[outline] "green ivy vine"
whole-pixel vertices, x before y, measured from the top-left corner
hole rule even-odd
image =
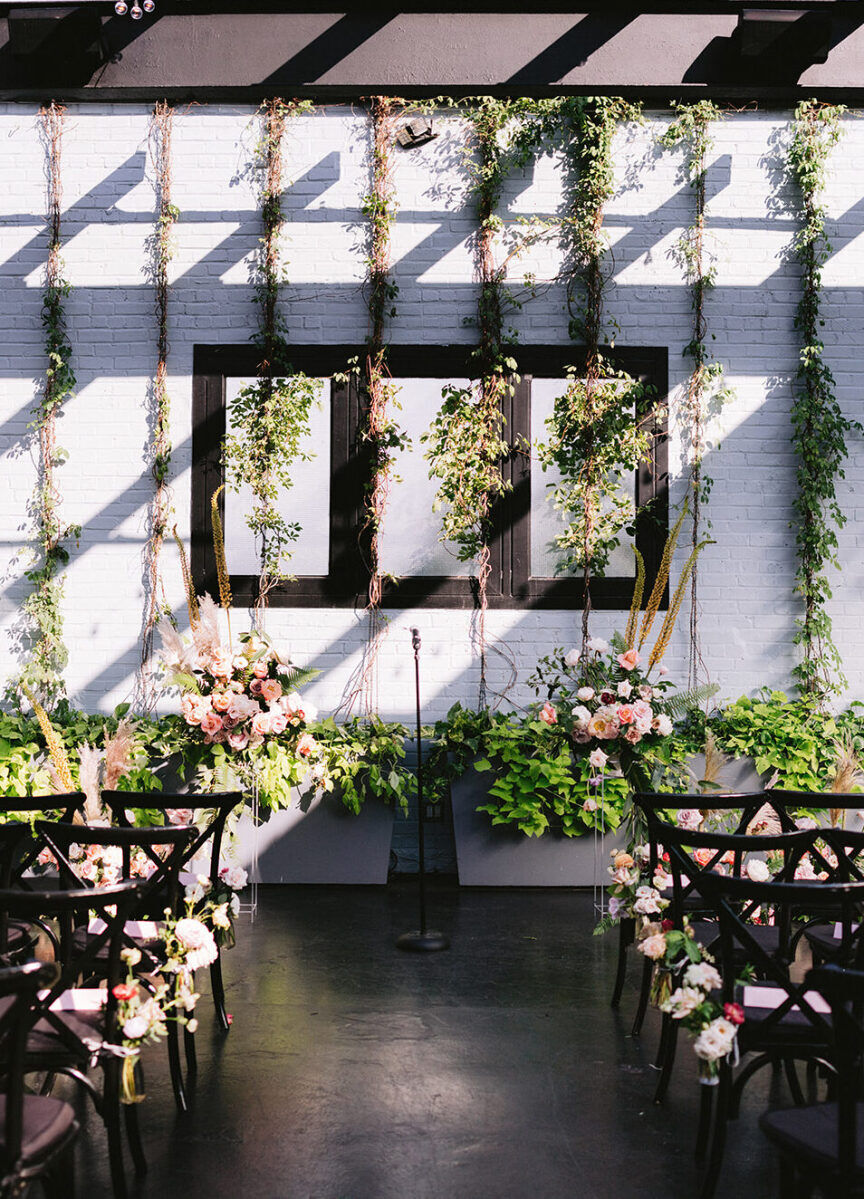
[[[272,588],[289,576],[287,566],[301,530],[299,523],[285,519],[278,507],[282,494],[292,486],[292,465],[311,456],[301,447],[309,435],[311,406],[319,399],[320,383],[291,367],[285,324],[278,307],[284,273],[279,242],[285,221],[282,204],[284,184],[282,146],[287,121],[312,107],[311,102],[276,99],[266,101],[261,107],[262,133],[255,161],[260,178],[260,209],[264,231],[256,264],[256,301],[259,312],[259,330],[254,340],[259,352],[257,381],[241,389],[231,406],[233,433],[226,437],[223,456],[228,486],[235,491],[248,484],[253,494],[253,506],[246,523],[258,542],[260,555],[259,577],[255,606],[257,619],[261,621]]]
[[[614,194],[613,142],[619,123],[641,119],[641,107],[616,97],[574,97],[561,100],[558,116],[568,166],[567,202],[560,229],[567,262],[564,272],[571,339],[585,345],[584,367],[568,372],[568,390],[555,401],[546,443],[537,447],[542,467],[558,469],[561,481],[549,488],[549,499],[563,515],[566,523],[556,540],[560,571],[581,570],[583,582],[582,645],[588,641],[592,574],[602,573],[623,532],[632,530],[635,513],[632,500],[621,492],[618,476],[632,472],[650,453],[656,412],[646,416],[642,411],[645,388],[625,372],[613,369],[599,348],[604,335],[605,295],[612,274],[606,262],[608,242],[603,226],[605,207]]]
[[[149,513],[149,533],[144,553],[147,596],[141,652],[142,689],[145,705],[155,700],[149,682],[148,666],[152,652],[154,631],[160,617],[167,607],[163,594],[160,601],[160,582],[159,559],[171,516],[171,501],[168,481],[172,452],[170,429],[170,400],[167,387],[169,280],[169,266],[174,254],[174,227],[181,214],[172,201],[172,141],[174,109],[166,101],[156,103],[151,117],[150,136],[155,175],[157,214],[155,228],[151,241],[151,264],[156,303],[157,327],[157,364],[152,386],[154,429],[150,450],[151,470],[155,486]]]
[[[795,322],[802,341],[797,390],[792,407],[793,444],[798,458],[797,492],[794,504],[798,565],[795,582],[805,608],[794,637],[804,656],[792,671],[802,692],[822,701],[845,686],[840,655],[832,639],[832,625],[826,607],[832,594],[827,575],[828,566],[837,566],[837,531],[847,520],[837,503],[835,483],[846,476],[842,467],[848,453],[847,438],[852,431],[861,432],[861,425],[843,415],[834,393],[834,378],[824,358],[820,329],[824,322],[821,313],[822,268],[831,251],[825,229],[826,210],[821,200],[830,153],[839,140],[843,108],[810,100],[802,102],[795,111],[788,161],[789,172],[799,191],[801,225],[793,244],[793,253],[801,267],[802,291]]]
[[[708,503],[713,480],[704,470],[703,463],[707,447],[705,428],[709,414],[729,399],[729,389],[723,387],[723,366],[712,358],[706,339],[708,331],[705,310],[705,299],[715,285],[716,269],[714,259],[705,244],[706,208],[706,187],[708,156],[713,146],[710,125],[723,118],[722,110],[708,99],[690,104],[674,104],[675,117],[659,141],[666,148],[684,147],[686,153],[685,174],[694,194],[695,214],[692,224],[684,230],[676,248],[678,259],[690,288],[693,319],[691,339],[684,349],[684,355],[692,360],[692,368],[682,405],[681,418],[686,425],[690,452],[688,493],[691,512],[691,548],[698,546],[701,539],[702,508]],[[692,688],[698,685],[700,669],[704,667],[699,645],[698,560],[693,566],[690,582],[690,656],[688,685]]]
[[[40,131],[46,149],[48,189],[47,219],[48,247],[41,315],[48,363],[43,390],[32,421],[39,443],[39,478],[33,500],[36,528],[36,562],[25,574],[32,588],[22,605],[33,629],[31,654],[19,677],[43,702],[55,702],[66,691],[62,673],[69,659],[63,638],[62,600],[64,587],[60,573],[69,560],[68,540],[80,537],[80,526],[64,524],[59,513],[60,500],[55,474],[68,455],[56,442],[56,419],[62,407],[75,388],[76,379],[72,365],[72,348],[67,331],[65,306],[71,287],[63,275],[62,246],[62,193],[61,160],[66,107],[54,102],[39,110]]]

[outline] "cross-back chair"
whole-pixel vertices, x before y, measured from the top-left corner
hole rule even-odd
[[[233,811],[244,802],[242,792],[215,793],[206,795],[173,793],[142,793],[104,790],[101,797],[120,827],[128,827],[133,823],[127,812],[139,810],[161,811],[166,822],[171,811],[191,810],[199,834],[187,849],[183,865],[191,864],[193,858],[209,846],[209,877],[215,881],[219,872],[226,822]],[[220,949],[210,969],[211,987],[217,1020],[224,1032],[231,1028],[225,1006],[225,996]]]

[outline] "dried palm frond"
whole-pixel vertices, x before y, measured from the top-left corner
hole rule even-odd
[[[665,545],[657,575],[646,608],[640,632],[639,643],[639,649],[643,646],[650,631],[661,602],[664,590],[668,581],[672,561],[681,527],[688,510],[686,502],[678,519],[670,532]]]
[[[709,543],[711,539],[703,539],[691,552],[683,569],[656,642],[649,656],[649,669],[661,661],[669,644],[676,620],[683,602],[687,584],[699,554],[704,546]]]
[[[199,608],[198,599],[194,588],[184,545],[178,534],[176,524],[173,528],[173,536],[178,548],[186,598],[190,627],[194,629],[198,623],[199,617]]]
[[[747,827],[746,832],[749,836],[755,834],[772,836],[782,832],[782,826],[775,811],[767,802],[755,815]]]
[[[79,747],[80,772],[80,789],[85,793],[84,818],[85,822],[89,822],[103,818],[104,811],[100,796],[100,770],[102,759],[102,755],[96,747],[86,744]]]
[[[106,789],[115,790],[119,781],[130,769],[135,748],[134,734],[135,726],[133,722],[125,718],[120,721],[114,734],[105,740],[104,771],[104,784]]]
[[[58,793],[70,793],[76,790],[67,754],[61,740],[51,724],[47,713],[26,685],[21,683],[21,689],[30,703],[46,741],[53,769],[51,776]]]
[[[847,735],[835,741],[835,762],[834,773],[830,784],[829,791],[836,794],[848,794],[864,784],[861,762],[851,737]],[[831,825],[837,827],[845,822],[845,808],[829,808]]]
[[[193,640],[198,651],[203,657],[211,657],[221,649],[221,638],[219,628],[218,613],[219,609],[215,602],[209,594],[205,594],[198,602],[199,619],[192,631]]]
[[[709,729],[706,733],[704,749],[705,764],[703,775],[703,790],[713,789],[720,786],[720,778],[722,771],[729,761],[728,756],[721,751],[717,745],[713,732]]]
[[[634,546],[633,548],[636,560],[637,570],[633,597],[625,631],[625,649],[629,650],[634,647],[639,615],[643,596],[645,579],[645,566],[644,559],[639,550]]]

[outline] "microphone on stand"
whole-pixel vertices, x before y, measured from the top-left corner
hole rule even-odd
[[[396,945],[403,950],[419,952],[437,951],[449,948],[449,939],[439,931],[427,929],[427,907],[424,828],[425,806],[423,792],[423,770],[421,740],[421,721],[419,655],[421,644],[419,629],[411,628],[411,635],[415,666],[416,726],[417,744],[417,770],[419,905],[420,929],[404,933],[397,938]]]

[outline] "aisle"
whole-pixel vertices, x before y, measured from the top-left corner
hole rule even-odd
[[[697,1095],[692,1055],[684,1048],[665,1109],[652,1105],[656,1022],[648,1020],[642,1046],[625,1035],[635,996],[626,992],[620,1019],[609,1009],[615,938],[592,938],[589,894],[554,891],[465,891],[439,884],[432,899],[436,920],[453,938],[450,952],[426,957],[400,954],[392,944],[411,923],[410,883],[388,889],[262,887],[260,912],[253,928],[241,921],[237,947],[225,957],[232,1030],[225,1041],[214,1029],[208,994],[200,1003],[199,1075],[195,1108],[187,1117],[176,1118],[161,1047],[150,1051],[145,1063],[149,1093],[141,1114],[151,1169],[138,1194],[149,1199],[645,1199],[693,1199],[692,1146]],[[773,1161],[754,1126],[765,1093],[755,1084],[730,1151],[719,1194],[773,1195]],[[107,1161],[97,1153],[80,1168],[81,1192],[91,1199],[107,1196]]]

